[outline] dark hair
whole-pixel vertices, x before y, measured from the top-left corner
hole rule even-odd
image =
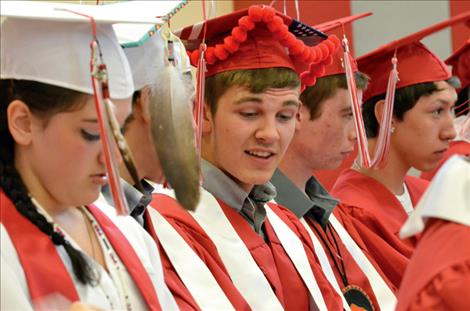
[[[76,249],[59,233],[54,230],[53,226],[43,215],[38,212],[29,195],[26,187],[14,164],[14,141],[8,128],[7,109],[10,103],[15,100],[22,100],[34,114],[41,118],[47,123],[50,117],[59,112],[70,111],[81,108],[86,100],[86,95],[78,92],[63,88],[32,81],[20,80],[7,80],[1,79],[0,85],[0,187],[11,200],[19,213],[30,221],[44,233],[49,236],[54,244],[63,246],[71,261],[74,273],[78,280],[84,284],[96,284],[98,276],[82,253]]]
[[[425,82],[404,87],[396,90],[393,112],[393,116],[399,120],[403,120],[405,113],[414,107],[418,101],[423,96],[428,96],[437,91],[441,91],[434,82]],[[379,125],[375,115],[375,106],[378,101],[385,99],[386,94],[384,93],[373,97],[369,99],[363,104],[362,109],[363,119],[367,137],[372,139],[378,135]],[[444,81],[456,89],[460,84],[458,77],[452,77]]]
[[[468,110],[466,113],[465,110],[467,110],[470,106],[470,102],[468,102],[470,98],[470,86],[466,86],[468,87],[461,89],[458,95],[458,98],[455,104],[455,115],[457,116],[461,115],[465,115],[469,113]],[[463,103],[467,102],[467,104],[466,105]]]
[[[300,86],[300,80],[297,73],[291,69],[280,67],[276,67],[272,68],[267,68],[243,70],[236,70],[223,72],[207,78],[205,82],[205,99],[210,108],[212,114],[216,114],[218,100],[231,86],[239,86],[246,87],[253,93],[261,93],[270,88],[294,88]]]
[[[315,85],[312,86],[305,89],[300,96],[301,101],[308,109],[310,113],[310,120],[313,120],[321,116],[324,101],[334,96],[338,89],[347,89],[347,82],[345,74],[338,74],[334,75],[318,78]],[[361,90],[365,89],[368,83],[369,77],[363,73],[359,72],[355,72],[354,76],[357,88]]]

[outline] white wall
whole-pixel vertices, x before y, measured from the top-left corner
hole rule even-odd
[[[360,56],[376,48],[381,45],[415,32],[427,26],[446,19],[450,16],[448,0],[430,1],[422,1],[418,0],[410,1],[402,0],[394,1],[386,0],[374,1],[352,0],[352,13],[356,14],[368,11],[373,11],[373,15],[353,25],[353,34],[355,42],[355,48],[356,56]],[[451,54],[451,36],[450,27],[439,32],[424,39],[423,42],[435,53],[444,59]]]

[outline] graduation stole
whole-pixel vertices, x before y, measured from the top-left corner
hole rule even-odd
[[[68,271],[58,253],[52,240],[33,224],[16,210],[10,199],[2,192],[0,193],[1,223],[6,229],[17,252],[20,263],[24,271],[29,291],[33,302],[38,301],[52,294],[60,294],[72,302],[80,300],[75,285]],[[137,255],[125,237],[120,231],[104,213],[91,204],[88,208],[93,215],[136,284],[150,310],[162,310],[152,283]]]
[[[172,209],[180,209],[185,213],[183,209],[176,199],[164,194],[154,194],[152,202],[148,207],[144,215],[146,229],[156,241],[160,243],[168,257],[173,267],[199,307],[203,310],[235,310],[233,306],[208,268],[200,257],[169,222],[165,218],[158,210],[157,206],[165,206]],[[193,272],[198,270],[198,274]]]

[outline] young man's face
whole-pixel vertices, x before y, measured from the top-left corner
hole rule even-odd
[[[309,170],[330,169],[336,169],[342,162],[353,150],[356,139],[356,135],[352,110],[347,90],[339,88],[334,95],[321,103],[321,115],[314,120],[310,120],[310,113],[306,106],[301,106],[301,124],[300,129],[295,135],[290,147],[301,159],[307,165]],[[357,91],[361,97],[362,90]]]
[[[298,88],[269,89],[259,94],[251,93],[246,87],[232,86],[218,100],[215,116],[207,108],[204,123],[202,151],[204,158],[233,178],[248,193],[254,185],[268,182],[286,150],[294,134],[300,104]]]
[[[437,91],[427,96],[421,96],[414,107],[405,113],[402,121],[395,120],[395,130],[391,137],[391,151],[398,155],[402,162],[421,171],[428,171],[436,167],[445,152],[449,146],[449,141],[455,138],[456,134],[453,123],[453,106],[457,98],[457,94],[454,88],[444,81],[434,82],[441,91]]]

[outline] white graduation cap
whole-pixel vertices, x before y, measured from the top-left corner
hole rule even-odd
[[[5,79],[26,79],[58,86],[86,93],[93,94],[90,72],[90,67],[92,31],[90,20],[87,16],[91,16],[95,20],[97,37],[108,73],[110,97],[114,99],[121,99],[131,97],[134,90],[131,71],[127,59],[120,46],[111,24],[120,23],[150,23],[154,25],[163,24],[166,18],[181,8],[181,1],[130,1],[100,6],[32,1],[0,1],[0,15],[7,18],[1,23],[1,69],[0,78]],[[74,14],[73,12],[85,15]]]
[[[132,70],[135,89],[140,90],[146,85],[153,85],[157,80],[157,76],[159,72],[166,64],[171,49],[174,64],[180,73],[191,72],[191,65],[185,48],[179,37],[171,33],[168,28],[163,27],[158,29],[154,26],[149,24],[145,25],[129,24],[120,24],[113,26],[116,32],[118,39],[123,47]],[[169,47],[169,39],[172,43],[172,48]],[[131,41],[137,38],[141,38],[136,41]]]

